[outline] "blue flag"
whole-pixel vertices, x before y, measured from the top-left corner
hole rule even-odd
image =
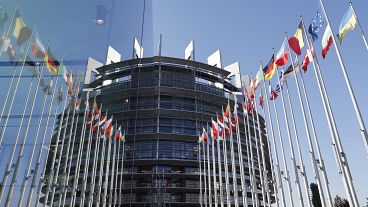
[[[317,10],[316,16],[313,18],[311,24],[309,26],[308,31],[310,35],[311,33],[312,39],[314,42],[317,38],[318,40],[318,34],[321,29],[323,25],[324,20],[319,10]]]
[[[0,7],[0,29],[2,29],[4,25],[8,20],[8,16],[9,17],[5,9],[1,4]]]

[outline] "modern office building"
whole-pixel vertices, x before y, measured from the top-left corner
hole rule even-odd
[[[159,56],[138,59],[133,59],[102,66],[96,69],[99,75],[83,87],[91,89],[89,101],[91,107],[95,96],[98,104],[102,103],[102,110],[113,116],[114,123],[126,130],[126,138],[124,154],[124,166],[123,170],[118,169],[110,175],[118,176],[118,184],[122,176],[122,185],[107,189],[123,194],[112,194],[118,197],[110,200],[117,202],[117,206],[200,206],[200,178],[198,144],[198,135],[207,122],[225,107],[229,98],[232,106],[234,105],[232,93],[241,91],[228,77],[231,72],[214,66],[190,60]],[[74,145],[70,173],[71,177],[68,185],[65,205],[69,206],[78,151],[83,120],[84,104],[82,104],[76,131],[76,139]],[[240,128],[241,141],[243,152],[244,166],[238,166],[238,153],[235,149],[237,169],[237,182],[240,187],[240,167],[244,168],[247,187],[249,185],[247,148],[245,142],[244,126]],[[266,162],[269,180],[271,169],[268,153],[268,141],[264,129],[264,119],[260,116],[262,139],[265,144]],[[61,157],[62,161],[59,170],[59,182],[63,181],[64,163],[66,156],[69,130],[67,130]],[[80,179],[75,201],[76,206],[80,205],[81,196],[91,190],[88,186],[93,176],[88,173],[87,186],[87,191],[81,193],[82,175]],[[90,162],[86,162],[87,143],[88,137],[83,146],[81,176],[87,163],[92,170],[93,155],[91,155]],[[51,164],[52,154],[55,150],[57,133],[53,137],[53,146],[48,156],[46,175],[51,172]],[[63,189],[61,184],[56,186],[56,193],[54,197],[54,205],[58,205],[58,201]],[[261,140],[253,134],[253,122],[249,122],[253,139],[252,145],[255,151],[255,139]],[[122,156],[117,157],[114,161],[110,155],[110,163],[115,162],[121,163]],[[243,126],[241,105],[239,96],[239,113],[241,124]],[[44,185],[42,192],[41,201],[45,202],[44,194],[48,191]],[[91,149],[92,153],[96,146],[96,139],[93,138]],[[67,126],[65,117],[62,129],[70,127],[70,122]],[[229,169],[231,173],[230,153],[228,153]],[[254,154],[255,166],[258,166],[257,155]],[[261,199],[261,186],[258,190],[259,201]],[[59,141],[57,157],[60,152],[61,141]],[[223,184],[225,187],[225,174],[222,173]],[[251,198],[250,188],[247,196]],[[84,91],[82,98],[87,98]],[[97,201],[94,195],[93,204]],[[87,130],[85,137],[89,136]],[[123,151],[121,147],[120,156]]]

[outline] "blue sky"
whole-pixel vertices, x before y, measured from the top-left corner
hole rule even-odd
[[[148,1],[143,45],[146,56],[158,55],[159,34],[163,35],[162,54],[166,56],[184,57],[184,49],[191,39],[195,39],[196,60],[207,63],[207,57],[217,50],[221,48],[223,67],[239,60],[242,74],[256,75],[260,60],[267,63],[272,54],[272,47],[277,51],[282,43],[285,31],[293,35],[299,23],[299,16],[303,15],[307,26],[315,13],[318,6],[317,1],[288,0],[276,1],[251,1],[232,0],[228,1],[212,0],[189,0],[185,1],[156,0]],[[104,63],[106,48],[109,43],[122,54],[123,59],[130,59],[132,52],[133,37],[140,37],[141,26],[142,1],[127,0],[123,2],[106,0],[100,1],[94,0],[75,1],[69,0],[61,2],[39,0],[34,2],[26,1],[20,3],[20,10],[28,25],[35,24],[44,43],[49,45],[55,55],[67,59],[79,59],[86,60],[89,55]],[[320,57],[321,39],[325,27],[315,43],[315,47],[343,144],[351,169],[360,204],[365,204],[365,199],[368,195],[368,180],[365,172],[368,172],[367,155],[359,131],[359,127],[337,58],[334,46],[332,46],[325,60]],[[364,120],[368,120],[368,100],[366,94],[368,86],[365,80],[368,74],[365,61],[368,56],[368,52],[364,46],[359,30],[355,29],[346,36],[340,48]],[[305,78],[322,151],[326,164],[333,198],[337,194],[346,197],[341,179],[338,174],[331,146],[331,141],[312,66],[311,64]],[[304,161],[308,169],[311,169],[310,162],[307,152],[307,143],[296,92],[294,81],[289,81],[293,105],[297,119],[298,129],[302,146]],[[333,32],[337,32],[340,20],[348,6],[348,1],[326,1],[325,5],[330,18]],[[359,19],[364,30],[368,33],[368,1],[353,1]],[[106,24],[102,25],[93,24],[96,4],[104,4],[109,10]],[[26,91],[21,91],[21,95],[16,97],[16,109],[14,113],[21,114],[22,104]],[[16,2],[3,0],[4,4],[10,14]],[[12,143],[10,135],[15,133],[15,129],[7,131],[6,143]],[[1,76],[11,74],[11,68],[2,67]],[[70,70],[84,70],[85,65],[69,66]],[[284,129],[282,133],[288,155],[287,133]],[[0,84],[1,88],[6,88],[9,80],[2,78]],[[278,109],[283,129],[286,128],[281,114],[282,108]],[[21,82],[20,88],[26,88],[28,79]],[[2,156],[0,160],[3,168],[7,159]],[[308,170],[309,181],[313,181],[312,172]],[[1,90],[0,97],[4,97],[6,90]],[[19,120],[13,120],[9,124],[16,125]],[[6,59],[6,55],[2,53],[1,60]],[[277,102],[280,108],[281,101],[279,98]],[[24,171],[20,170],[20,178]],[[288,159],[289,170],[291,165]]]

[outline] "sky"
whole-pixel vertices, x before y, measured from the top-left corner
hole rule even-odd
[[[284,38],[284,32],[293,35],[299,23],[300,14],[308,26],[318,7],[318,1],[285,0],[279,1],[252,1],[230,0],[226,1],[214,0],[191,0],[183,1],[161,0],[146,1],[146,7],[143,44],[145,56],[158,55],[159,34],[163,36],[162,55],[180,58],[184,57],[184,49],[191,40],[195,40],[196,60],[206,63],[207,57],[217,50],[221,50],[223,67],[239,61],[242,75],[256,75],[261,60],[265,65],[272,55],[274,47],[277,52]],[[20,2],[20,12],[29,26],[36,24],[37,32],[45,45],[49,45],[55,56],[65,59],[86,61],[89,56],[105,63],[106,49],[109,44],[122,54],[122,60],[131,59],[134,36],[139,38],[140,43],[143,1],[90,0],[76,1],[69,0],[61,2],[41,0]],[[343,146],[348,159],[359,201],[361,205],[365,204],[368,196],[368,180],[365,175],[368,169],[366,152],[352,104],[336,54],[335,47],[332,45],[325,60],[321,58],[321,41],[326,22],[314,44]],[[331,145],[331,139],[312,65],[309,65],[308,71],[304,75],[317,132],[330,183],[332,197],[338,195],[346,197],[342,181],[337,169]],[[368,74],[364,60],[368,57],[368,51],[364,45],[360,32],[357,28],[345,37],[340,49],[363,119],[368,121],[368,100],[366,94],[368,86],[365,80]],[[296,88],[293,80],[289,80],[289,86],[305,165],[309,181],[314,181],[308,154],[308,145]],[[340,21],[348,6],[349,1],[324,1],[332,29],[336,35]],[[368,31],[368,1],[352,1],[363,31]],[[30,78],[20,81],[20,93],[15,97],[13,114],[21,114]],[[289,170],[292,176],[289,145],[287,141],[286,127],[279,98],[277,104]],[[7,88],[10,81],[6,76],[12,74],[13,68],[1,66],[0,96],[5,97]],[[96,25],[93,21],[96,15],[96,4],[105,5],[108,11],[105,25]],[[16,132],[17,127],[13,127],[6,132],[4,155],[10,155],[13,136]],[[0,3],[4,5],[10,16],[15,6],[15,1],[5,0]],[[83,64],[67,66],[70,71],[85,70],[85,65]],[[5,167],[9,156],[0,156],[1,167]],[[28,138],[25,153],[32,149],[32,140]],[[11,119],[8,126],[16,126],[20,119]],[[35,120],[29,133],[34,135],[36,126]],[[37,104],[41,103],[43,92],[38,93]],[[1,54],[0,60],[7,60],[6,54]],[[35,107],[35,112],[40,113],[41,107]],[[19,176],[23,177],[23,167]],[[295,185],[293,185],[294,195],[296,192]]]

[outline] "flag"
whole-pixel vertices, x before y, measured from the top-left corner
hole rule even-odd
[[[224,121],[221,117],[217,115],[217,122],[219,127],[223,129],[224,127]]]
[[[62,86],[60,83],[60,85],[57,98],[57,104],[59,104],[63,99],[63,95]]]
[[[256,78],[252,78],[251,80],[250,78],[250,98],[253,99],[255,98],[255,92],[258,86],[256,83],[257,82]]]
[[[65,84],[68,85],[68,73],[67,69],[63,63],[63,61],[61,61],[59,66],[58,67],[58,75],[61,75],[63,78]]]
[[[259,83],[264,80],[264,74],[262,68],[262,66],[260,66],[255,78],[256,79],[255,84],[258,88]]]
[[[283,89],[284,80],[283,82],[284,78],[283,77],[284,71],[282,70],[280,71],[280,75],[279,77],[277,86],[275,91],[278,93]]]
[[[57,65],[59,65],[57,61],[52,54],[49,48],[48,48],[45,54],[44,59],[45,64],[47,68],[52,75],[56,75],[58,72]]]
[[[122,142],[125,142],[125,129],[124,131],[120,139],[121,139]]]
[[[299,63],[298,62],[294,62],[294,67],[293,69],[293,65],[291,65],[284,71],[282,81],[284,82],[289,78],[294,76],[294,75],[300,71]]]
[[[103,128],[105,131],[105,133],[109,134],[110,130],[112,126],[113,117],[111,115],[111,118],[106,121],[103,127]]]
[[[211,122],[211,128],[213,131],[213,138],[215,141],[217,136],[218,138],[219,132],[219,127],[217,123],[217,122],[212,119]]]
[[[5,36],[4,34],[2,37],[2,52],[6,52],[8,55],[10,62],[12,62],[16,59],[16,55],[13,45],[11,44],[11,40],[10,38]]]
[[[324,59],[332,43],[333,43],[332,34],[331,30],[329,25],[328,25],[325,30],[322,40],[322,53],[321,51],[322,55],[323,59]]]
[[[114,131],[114,127],[112,126],[109,131],[108,138],[111,139],[113,135]]]
[[[73,92],[73,74],[71,73],[69,74],[68,75],[68,94],[72,94]]]
[[[309,63],[313,62],[313,58],[314,54],[313,50],[312,45],[310,45],[307,50],[302,63],[302,70],[303,68],[304,72],[307,72],[307,68],[309,64]]]
[[[264,106],[264,103],[262,94],[260,94],[259,99],[259,103],[263,110]]]
[[[276,59],[275,64],[278,66],[283,66],[283,65],[287,64],[288,60],[288,53],[286,47],[287,49],[287,41],[286,37],[285,37],[279,51],[278,52],[276,56]]]
[[[8,14],[3,6],[0,5],[0,31],[4,26],[4,25],[8,20],[9,17]]]
[[[225,115],[226,117],[230,117],[231,119],[231,111],[229,99],[228,100],[227,107],[226,108]]]
[[[203,141],[203,137],[200,135],[198,135],[198,143],[202,143]]]
[[[78,97],[76,103],[75,104],[75,108],[76,110],[80,110],[81,101],[81,97]]]
[[[46,50],[43,44],[39,38],[38,35],[35,39],[35,40],[32,44],[31,52],[33,56],[37,58],[42,59],[45,57],[46,51]]]
[[[275,100],[278,96],[278,94],[273,90],[271,86],[269,87],[270,93],[270,100]]]
[[[205,143],[208,143],[209,139],[208,140],[208,135],[205,128],[203,126],[203,129],[202,136]]]
[[[264,80],[270,80],[274,74],[276,70],[275,57],[274,55],[273,55],[270,60],[268,64],[263,68],[264,76]]]
[[[311,24],[309,26],[308,31],[311,35],[312,36],[312,40],[315,41],[317,38],[318,40],[318,34],[322,27],[324,21],[322,15],[321,15],[319,10],[317,10],[316,16],[313,18]]]
[[[301,48],[305,47],[304,46],[303,33],[303,24],[301,21],[295,33],[288,41],[290,47],[297,55],[301,55]]]
[[[29,27],[27,27],[20,14],[19,10],[17,9],[15,13],[14,20],[15,22],[13,31],[13,35],[17,40],[17,44],[20,45],[24,43],[26,41],[31,37],[32,31]]]
[[[341,44],[344,37],[346,36],[347,32],[354,29],[357,23],[357,18],[351,6],[349,8],[344,15],[340,23],[339,27],[339,31],[337,36],[338,36],[340,44]]]
[[[99,108],[96,101],[96,95],[94,98],[93,107],[94,112],[97,116],[99,113]]]
[[[215,141],[217,136],[217,133],[216,135],[217,131],[216,133],[215,131],[211,126],[210,129],[211,139]]]
[[[51,90],[52,91],[53,84],[53,80],[50,80],[48,84],[43,88],[43,92],[47,95],[51,95],[52,94]]]
[[[116,140],[120,140],[122,136],[121,126],[120,125],[115,134],[115,138]]]

